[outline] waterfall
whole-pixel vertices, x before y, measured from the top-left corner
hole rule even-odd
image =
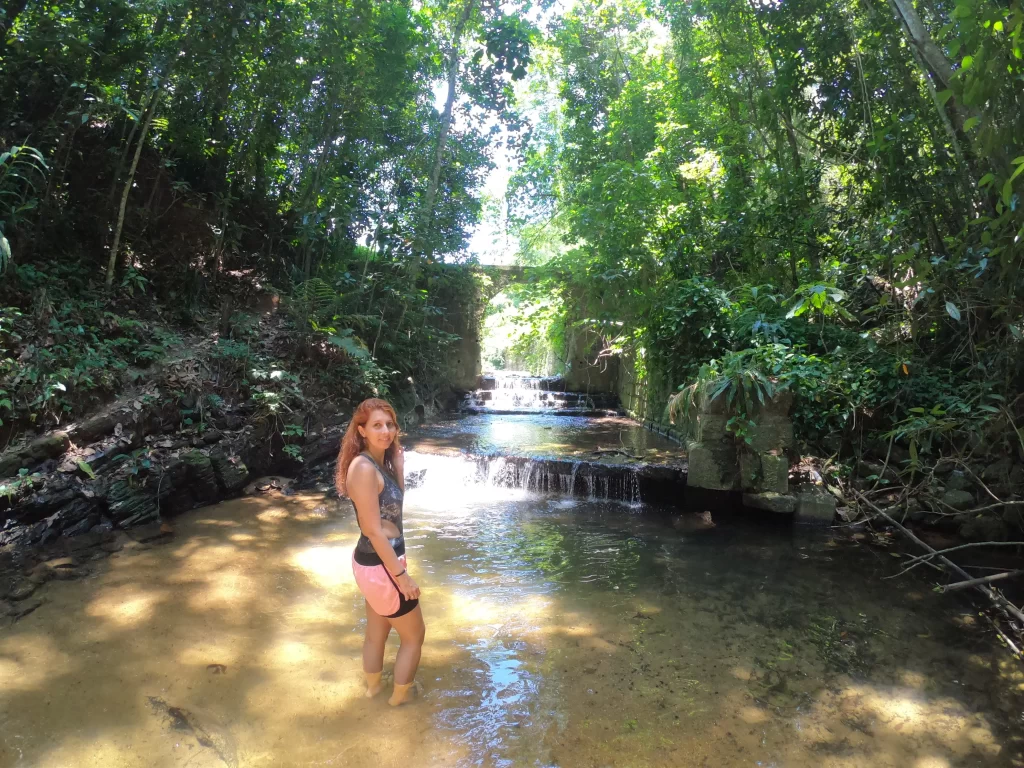
[[[465,396],[462,405],[462,411],[474,413],[495,413],[524,414],[555,413],[580,415],[605,412],[615,408],[618,402],[613,394],[591,394],[567,391],[565,381],[562,377],[539,377],[520,372],[503,372],[481,376],[479,388]]]
[[[410,489],[419,496],[431,496],[439,505],[456,495],[460,498],[487,499],[499,492],[580,496],[597,501],[620,501],[635,507],[641,504],[641,480],[636,468],[575,461],[509,456],[447,456],[411,451],[406,451],[406,468]]]

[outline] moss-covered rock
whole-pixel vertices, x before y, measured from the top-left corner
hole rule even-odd
[[[249,473],[245,464],[239,459],[232,460],[221,453],[211,455],[210,459],[215,478],[221,489],[228,493],[239,492],[245,485],[249,477]]]
[[[111,485],[107,492],[108,513],[113,521],[122,527],[127,527],[158,518],[158,508],[155,496],[149,488],[131,484],[126,480],[118,480]]]
[[[186,465],[189,490],[193,497],[200,503],[211,502],[219,498],[219,488],[216,475],[210,457],[197,450],[182,453],[180,459]]]

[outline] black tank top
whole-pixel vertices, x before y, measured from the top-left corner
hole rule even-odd
[[[381,519],[390,522],[395,525],[399,532],[399,536],[389,540],[393,549],[404,548],[403,503],[404,494],[401,488],[391,474],[380,466],[367,452],[360,454],[370,460],[383,477],[384,487],[380,492],[378,498]],[[356,551],[368,554],[375,553],[372,543],[362,532],[356,546]]]

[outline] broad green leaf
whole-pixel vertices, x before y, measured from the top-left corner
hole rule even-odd
[[[964,132],[968,132],[980,123],[980,117],[974,116],[967,119],[964,124],[963,128]]]
[[[946,301],[945,306],[947,312],[953,319],[958,321],[962,318],[959,309],[950,301]]]
[[[342,349],[351,356],[358,359],[370,359],[370,354],[367,347],[354,337],[350,336],[331,336],[327,339],[330,343]]]
[[[91,467],[87,462],[83,460],[79,460],[76,465],[91,479],[95,480],[97,476]]]
[[[994,181],[995,177],[993,173],[986,173],[981,179],[978,183],[978,187],[984,187],[990,184]]]

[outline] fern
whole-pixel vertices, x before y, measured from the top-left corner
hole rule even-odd
[[[753,348],[731,353],[701,366],[695,381],[683,387],[669,399],[668,407],[670,422],[680,427],[687,439],[701,440],[701,427],[699,415],[715,400],[724,397],[728,412],[732,415],[728,428],[738,437],[745,437],[749,427],[754,425],[753,417],[759,406],[763,406],[774,397],[781,387],[765,373],[767,358],[773,350],[771,346]]]

